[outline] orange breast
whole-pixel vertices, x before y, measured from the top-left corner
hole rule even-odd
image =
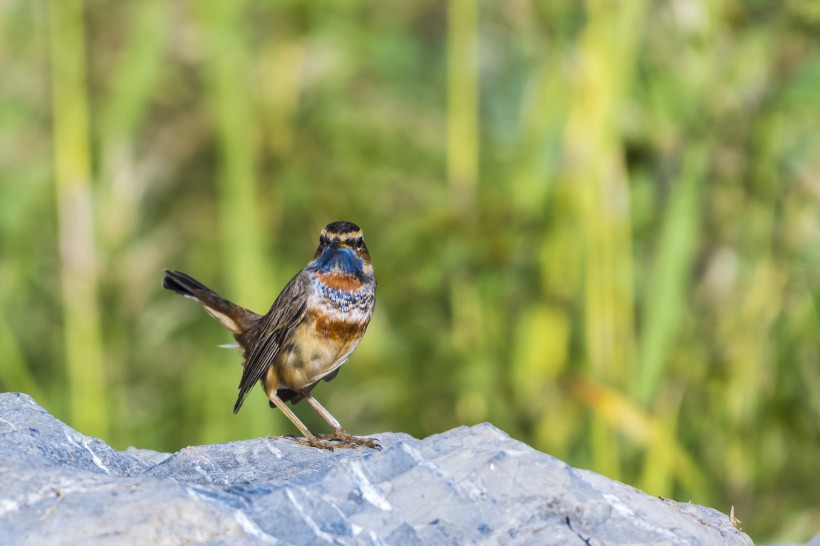
[[[313,309],[308,311],[303,322],[296,328],[291,336],[278,353],[269,369],[264,382],[265,391],[269,393],[279,388],[298,390],[308,387],[344,363],[361,339],[367,326],[343,320],[339,317],[335,318],[321,311]]]
[[[314,321],[314,327],[317,335],[331,342],[345,342],[359,339],[363,334],[368,324],[361,324],[358,322],[345,320],[344,317],[336,315],[333,313],[316,313],[312,318]]]
[[[363,283],[353,275],[339,272],[330,272],[326,273],[317,273],[315,277],[329,288],[342,291],[358,291],[363,285]]]

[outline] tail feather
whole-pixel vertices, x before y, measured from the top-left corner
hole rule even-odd
[[[229,301],[186,274],[178,271],[166,270],[162,286],[186,297],[194,299],[200,303],[210,315],[235,334],[239,335],[247,330],[260,316],[253,312]]]

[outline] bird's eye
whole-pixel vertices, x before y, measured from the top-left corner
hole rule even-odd
[[[363,246],[363,240],[362,238],[358,238],[356,241],[356,247],[357,249],[361,249]]]
[[[321,246],[325,246],[329,244],[329,239],[327,236],[323,235],[320,236],[320,241],[319,241]]]

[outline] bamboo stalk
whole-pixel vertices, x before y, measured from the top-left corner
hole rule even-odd
[[[669,365],[669,356],[685,310],[685,292],[699,226],[699,199],[702,178],[706,169],[708,143],[699,143],[690,146],[685,158],[686,164],[669,200],[669,209],[664,217],[651,276],[647,285],[644,310],[644,324],[639,347],[639,371],[635,378],[637,387],[635,394],[644,405],[648,405],[659,388],[665,372]]]
[[[595,379],[616,387],[629,384],[634,373],[634,329],[632,256],[629,201],[629,188],[622,158],[622,146],[617,128],[619,110],[631,78],[635,61],[637,40],[645,11],[645,1],[594,0],[587,3],[588,19],[579,51],[577,80],[571,102],[565,142],[568,170],[567,182],[574,185],[583,211],[583,248],[585,267],[585,345],[590,373]],[[599,471],[614,477],[620,474],[620,455],[613,434],[598,417],[593,422],[592,441],[595,466]]]
[[[71,425],[84,433],[104,438],[108,435],[108,408],[98,294],[98,273],[94,231],[91,171],[91,155],[88,124],[89,108],[86,88],[85,41],[82,2],[78,0],[48,2],[52,103],[54,172],[61,268],[62,308],[64,325],[65,362],[68,385],[67,392]]]
[[[471,0],[450,0],[448,4],[447,28],[447,177],[450,195],[450,207],[461,225],[470,231],[474,228],[477,217],[479,162],[479,116],[478,108],[479,86],[478,61],[478,2]],[[452,271],[449,280],[452,345],[461,357],[474,363],[473,367],[456,377],[458,397],[455,410],[462,422],[477,422],[485,419],[488,409],[486,396],[493,383],[492,364],[479,357],[484,339],[481,333],[483,326],[483,306],[477,285],[478,279],[465,265]]]
[[[478,80],[478,3],[474,0],[450,0],[448,4],[447,73],[447,175],[453,203],[459,211],[468,211],[475,205],[479,164],[478,159],[479,140],[478,127],[478,99],[479,95]]]
[[[242,15],[247,3],[239,1],[209,0],[199,3],[203,35],[206,41],[206,63],[208,104],[217,126],[220,150],[218,179],[219,187],[218,209],[222,251],[222,263],[228,279],[227,293],[238,303],[264,312],[272,299],[263,300],[270,292],[266,281],[271,278],[263,259],[265,249],[262,225],[260,221],[256,170],[258,161],[258,128],[254,121],[254,106],[249,92],[250,68],[249,53],[240,33]],[[241,421],[251,428],[246,433],[277,433],[285,431],[285,424],[280,420],[271,420],[269,414],[263,411],[253,411]],[[236,420],[228,411],[212,409],[213,403],[205,397],[203,409],[216,427],[212,432],[220,436],[237,430]],[[236,370],[224,366],[212,370],[216,377],[224,377],[226,381],[235,381]],[[213,381],[213,389],[223,389],[219,381]]]

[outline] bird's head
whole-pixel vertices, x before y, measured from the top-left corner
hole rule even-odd
[[[345,221],[340,221],[327,224],[320,234],[319,244],[311,265],[324,273],[334,272],[362,275],[372,275],[373,271],[369,252],[364,242],[362,230],[355,224]]]

